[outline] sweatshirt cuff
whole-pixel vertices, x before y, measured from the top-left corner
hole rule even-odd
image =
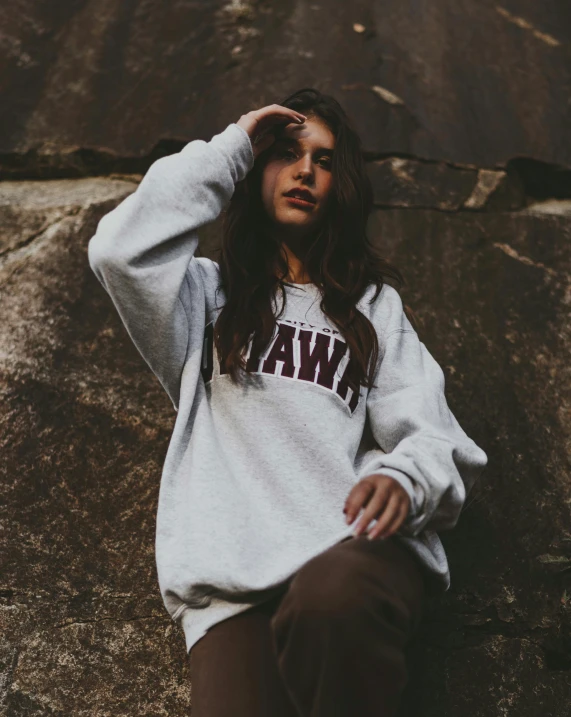
[[[230,159],[235,170],[234,182],[242,181],[253,167],[255,161],[252,144],[248,133],[236,123],[231,123],[221,132],[213,136],[209,143],[213,147],[224,154],[224,156]]]
[[[397,469],[386,467],[381,467],[375,470],[373,474],[381,474],[392,478],[398,482],[406,491],[410,499],[410,504],[409,517],[416,517],[422,509],[424,501],[424,492],[421,486],[417,484],[413,484],[412,480],[404,473]]]

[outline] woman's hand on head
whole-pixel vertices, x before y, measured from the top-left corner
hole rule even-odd
[[[239,120],[236,124],[244,129],[248,134],[251,140],[254,156],[256,158],[273,144],[276,139],[274,133],[276,129],[292,123],[301,124],[306,120],[306,116],[301,113],[277,104],[271,104],[260,109],[251,111],[241,116]]]
[[[410,505],[410,499],[408,494],[402,486],[393,478],[382,474],[373,474],[365,477],[354,486],[350,492],[345,503],[344,511],[347,515],[347,523],[352,523],[362,506],[366,506],[362,516],[354,532],[355,537],[359,536],[374,518],[378,522],[368,532],[369,539],[380,537],[385,538],[389,537],[397,531],[409,513]]]

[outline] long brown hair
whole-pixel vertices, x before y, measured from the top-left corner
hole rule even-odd
[[[373,206],[373,191],[362,154],[361,141],[350,120],[336,99],[313,88],[303,88],[277,103],[323,121],[335,137],[335,149],[332,159],[332,183],[327,213],[311,238],[304,261],[304,267],[312,282],[320,288],[322,295],[320,306],[325,315],[337,326],[348,345],[350,358],[346,376],[350,387],[357,392],[360,385],[372,386],[379,351],[375,327],[355,305],[372,282],[377,288],[372,300],[376,299],[382,288],[385,277],[392,279],[399,287],[406,282],[398,269],[378,254],[366,234],[367,220]],[[260,154],[248,175],[237,185],[224,215],[222,243],[219,260],[221,285],[227,298],[214,326],[214,341],[222,366],[234,381],[238,381],[238,368],[247,371],[245,352],[252,338],[251,355],[258,356],[269,344],[286,300],[283,278],[276,276],[277,266],[281,277],[288,276],[287,261],[279,243],[267,229],[267,219],[261,197],[261,182],[264,165],[271,151],[272,147]],[[276,317],[271,301],[279,287],[282,293],[282,310]],[[414,324],[414,315],[405,307],[410,319]]]

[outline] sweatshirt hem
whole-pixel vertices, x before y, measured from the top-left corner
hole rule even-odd
[[[200,639],[205,636],[209,629],[219,623],[264,602],[267,598],[267,591],[265,588],[263,598],[258,601],[246,603],[231,603],[218,599],[213,599],[207,608],[194,608],[186,604],[181,605],[173,615],[173,619],[178,619],[184,634],[187,655]],[[443,592],[449,588],[450,583],[447,563],[444,571],[437,564],[428,545],[419,537],[411,538],[394,533],[396,537],[404,543],[406,548],[413,552],[421,564],[420,568],[430,574],[430,579],[439,585]],[[354,534],[356,520],[343,530],[314,549],[311,556],[302,561],[296,568],[290,570],[269,587],[277,587],[289,580],[307,561]],[[427,541],[433,543],[433,547],[439,552],[439,548],[434,545],[436,541],[440,546],[441,555],[445,554],[437,533],[430,531],[431,535],[425,535]]]
[[[222,621],[240,613],[265,601],[267,596],[258,601],[247,603],[230,603],[217,599],[213,599],[207,608],[193,608],[186,604],[181,605],[174,614],[179,620],[184,633],[187,654],[198,641],[210,628]],[[300,563],[296,568],[289,570],[268,587],[277,587],[291,578],[307,561],[353,534],[355,520],[352,525],[348,525],[344,530],[337,534],[333,539],[329,538],[319,546],[313,550],[311,555]],[[201,612],[206,619],[200,619]],[[264,595],[267,595],[267,590],[264,590]]]

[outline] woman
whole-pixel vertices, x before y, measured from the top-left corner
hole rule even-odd
[[[443,373],[409,321],[399,294],[383,277],[402,283],[401,273],[375,253],[365,234],[373,199],[357,135],[337,100],[306,87],[280,102],[247,113],[209,141],[192,140],[179,153],[154,161],[135,192],[102,218],[89,244],[89,263],[110,296],[134,343],[170,396],[177,416],[161,479],[157,517],[156,554],[159,585],[166,609],[182,627],[191,661],[193,717],[304,715],[314,717],[394,715],[407,678],[404,650],[419,624],[426,587],[449,588],[448,563],[436,531],[455,526],[467,492],[487,463],[487,456],[464,432],[446,405]],[[198,231],[226,208],[220,263],[196,255]]]

